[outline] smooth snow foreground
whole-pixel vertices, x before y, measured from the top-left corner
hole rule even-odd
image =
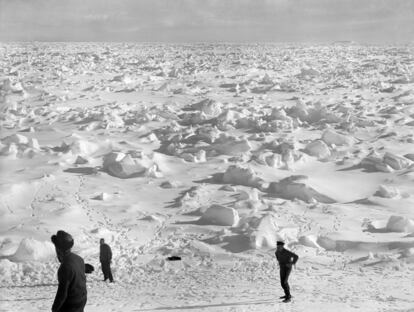
[[[97,269],[88,278],[89,297],[86,311],[286,311],[412,311],[414,307],[414,47],[347,46],[197,45],[27,43],[0,45],[0,170],[0,311],[50,311],[57,287],[57,260],[49,236],[61,229],[71,233],[75,240],[74,250]],[[278,238],[301,257],[290,278],[293,300],[289,305],[278,301],[282,293],[274,252]],[[99,238],[104,238],[114,252],[113,269],[115,284],[103,283],[99,265]],[[167,261],[169,256],[180,256],[182,261]]]

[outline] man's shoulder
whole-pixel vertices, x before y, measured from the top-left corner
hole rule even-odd
[[[62,265],[64,264],[66,265],[70,265],[74,263],[84,263],[83,258],[78,255],[74,253],[70,253],[66,258],[65,256],[64,262],[63,260]]]
[[[297,254],[292,251],[288,250],[286,250],[289,255],[293,256],[297,256]]]

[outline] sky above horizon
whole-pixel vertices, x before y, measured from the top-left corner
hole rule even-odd
[[[0,0],[0,41],[109,41],[168,42],[326,42],[347,40],[370,43],[401,43],[414,42],[414,0]]]

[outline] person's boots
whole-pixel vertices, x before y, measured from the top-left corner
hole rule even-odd
[[[287,297],[284,297],[286,298],[282,301],[285,303],[287,303],[291,301],[291,296]]]
[[[286,297],[286,295],[279,297],[281,299],[285,299]]]

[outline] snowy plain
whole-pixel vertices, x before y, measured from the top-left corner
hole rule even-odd
[[[88,277],[88,312],[111,311],[414,311],[414,46],[369,46],[350,44],[312,45],[226,44],[34,43],[0,44],[0,311],[50,311],[57,286],[56,274],[58,263],[49,237],[61,229],[71,233],[75,240],[74,250],[96,268]],[[300,259],[290,278],[293,300],[289,305],[278,301],[282,294],[274,252],[276,239],[286,240],[287,248],[298,254]],[[114,252],[113,269],[116,284],[104,284],[99,265],[99,238],[105,238]],[[171,262],[165,259],[175,255],[183,260]]]

